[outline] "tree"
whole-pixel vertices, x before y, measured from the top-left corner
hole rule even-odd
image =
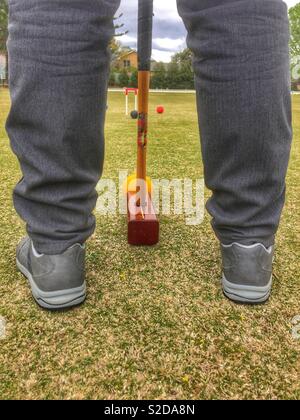
[[[113,86],[111,87],[115,86],[116,82],[116,79],[115,72],[111,71],[109,81],[109,86]]]
[[[115,38],[113,38],[110,44],[110,48],[112,55],[113,59],[119,58],[122,53],[122,47],[120,41],[119,41]]]
[[[180,67],[181,65],[188,66],[191,68],[192,68],[193,55],[191,50],[188,48],[187,48],[182,51],[178,53],[175,54],[172,58],[172,62],[176,62]]]
[[[5,0],[0,0],[0,53],[1,51],[5,52],[6,60],[5,75],[5,79],[8,80],[8,54],[6,44],[8,36],[8,8],[7,1]]]
[[[135,69],[134,69],[131,74],[130,79],[130,87],[135,88],[139,87],[138,86],[138,71]]]
[[[172,57],[172,62],[173,66],[171,66],[171,71],[172,69],[177,69],[176,79],[177,89],[194,89],[194,74],[192,66],[193,59],[193,55],[190,49],[186,48],[185,50],[176,54]]]
[[[289,10],[290,25],[291,33],[290,49],[291,51],[291,63],[292,85],[292,89],[298,90],[298,85],[300,81],[300,3]]]
[[[159,62],[154,64],[153,69],[153,73],[151,83],[151,87],[154,89],[164,89],[167,87],[166,82],[166,77],[167,73],[166,69],[167,65],[165,63]]]
[[[180,69],[178,64],[174,61],[172,61],[172,62],[168,64],[168,68],[166,78],[166,85],[168,89],[180,89],[179,83],[180,81]]]
[[[289,10],[290,25],[291,31],[291,41],[290,45],[291,49],[291,54],[294,58],[298,56],[300,56],[300,3],[299,3],[293,7]]]
[[[126,69],[123,69],[120,74],[119,77],[119,85],[122,87],[128,87],[129,81],[129,77],[128,73]]]
[[[114,17],[114,23],[115,35],[116,37],[120,37],[124,35],[126,35],[130,32],[127,30],[122,29],[125,27],[124,23],[118,23],[119,19],[123,17],[123,13],[122,13],[118,16]],[[116,32],[119,31],[121,29],[122,31],[120,32]]]
[[[120,23],[118,22],[121,17],[123,17],[123,14],[118,15],[120,16],[114,17],[114,23],[115,35],[110,44],[110,48],[112,55],[113,61],[118,60],[124,52],[128,51],[128,47],[123,47],[121,43],[117,38],[119,38],[123,36],[128,34],[130,32],[127,30],[123,30],[124,26],[124,23]],[[122,31],[120,32],[119,33],[120,28]]]
[[[194,89],[194,74],[192,66],[193,56],[191,50],[187,48],[187,49],[175,54],[172,58],[170,63],[167,64],[163,63],[156,63],[153,69],[152,84],[152,88],[157,89],[162,89],[166,88],[171,89]]]

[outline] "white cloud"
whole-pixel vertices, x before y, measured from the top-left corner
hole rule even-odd
[[[168,38],[155,38],[153,41],[154,48],[156,47],[162,50],[167,51],[165,50],[177,52],[179,50],[183,49],[185,46],[185,38],[174,39]]]
[[[174,54],[174,52],[172,51],[164,51],[156,49],[153,49],[152,52],[152,58],[157,61],[160,62],[160,61],[165,63],[170,62],[172,57]]]
[[[180,18],[178,14],[177,8],[177,4],[176,0],[166,0],[162,1],[154,1],[154,11],[155,15],[159,18],[159,17],[168,18],[168,20],[180,21]]]
[[[122,36],[120,40],[124,46],[125,45],[128,46],[132,48],[136,48],[137,40],[137,38],[128,34],[123,36]]]
[[[186,32],[183,24],[177,10],[177,0],[154,0],[154,10],[155,14],[153,40],[153,58],[158,61],[162,61],[169,62],[173,54],[185,48],[185,42]],[[122,0],[120,11],[124,14],[122,20],[125,24],[125,29],[129,30],[129,34],[120,38],[120,39],[123,44],[131,47],[132,48],[137,48],[136,32],[137,30],[137,12],[138,0]],[[291,7],[300,2],[300,0],[285,0],[289,8]]]
[[[299,4],[299,0],[286,0],[285,2],[287,3],[288,7],[291,7],[297,4],[298,2]]]
[[[176,0],[154,0],[154,12],[155,16],[154,20],[153,41],[153,58],[158,61],[169,62],[173,54],[185,48],[185,44],[186,32],[183,24],[178,14]],[[137,27],[137,12],[138,0],[123,0],[121,4],[120,10],[123,14],[121,21],[125,23],[124,29],[130,31],[127,35],[120,38],[121,44],[137,49],[137,43],[136,37]]]

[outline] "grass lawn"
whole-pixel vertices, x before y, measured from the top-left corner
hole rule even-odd
[[[4,125],[9,107],[8,90],[0,90],[0,207],[0,316],[7,320],[7,337],[0,341],[0,398],[55,398],[143,399],[256,398],[300,398],[300,340],[293,339],[291,320],[300,313],[299,239],[300,129],[300,96],[293,96],[295,137],[288,177],[287,203],[278,237],[278,249],[275,264],[275,281],[273,297],[266,306],[249,307],[237,306],[224,299],[220,289],[220,259],[218,245],[210,228],[208,214],[202,226],[186,227],[183,216],[162,217],[162,235],[160,245],[151,249],[130,248],[126,242],[126,223],[124,217],[99,217],[96,233],[88,244],[87,276],[89,293],[86,305],[66,313],[50,313],[40,310],[32,299],[24,277],[15,269],[15,246],[24,233],[24,226],[15,213],[11,198],[11,190],[20,177],[18,164],[10,149]],[[194,95],[170,94],[151,95],[152,122],[149,167],[151,175],[160,178],[200,178],[202,174]],[[105,177],[117,178],[119,169],[133,169],[135,160],[135,124],[124,116],[124,96],[119,93],[110,93],[106,133],[107,137]],[[162,118],[154,114],[155,106],[161,103],[167,108]]]

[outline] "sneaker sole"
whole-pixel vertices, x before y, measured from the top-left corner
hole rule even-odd
[[[227,280],[223,273],[222,279],[222,283],[223,291],[226,297],[233,301],[237,303],[252,304],[261,304],[267,302],[270,297],[271,293],[272,285],[272,275],[269,284],[263,287],[241,285],[232,283]]]
[[[85,281],[82,286],[77,288],[65,290],[63,291],[47,292],[40,290],[34,281],[31,274],[17,259],[16,262],[19,270],[27,279],[31,289],[33,297],[39,306],[45,309],[52,310],[59,310],[71,308],[77,306],[81,304],[85,301],[86,297],[86,286]]]

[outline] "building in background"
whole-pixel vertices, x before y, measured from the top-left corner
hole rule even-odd
[[[136,51],[134,50],[132,50],[127,52],[122,55],[117,59],[115,64],[118,69],[122,70],[138,69],[138,56]]]

